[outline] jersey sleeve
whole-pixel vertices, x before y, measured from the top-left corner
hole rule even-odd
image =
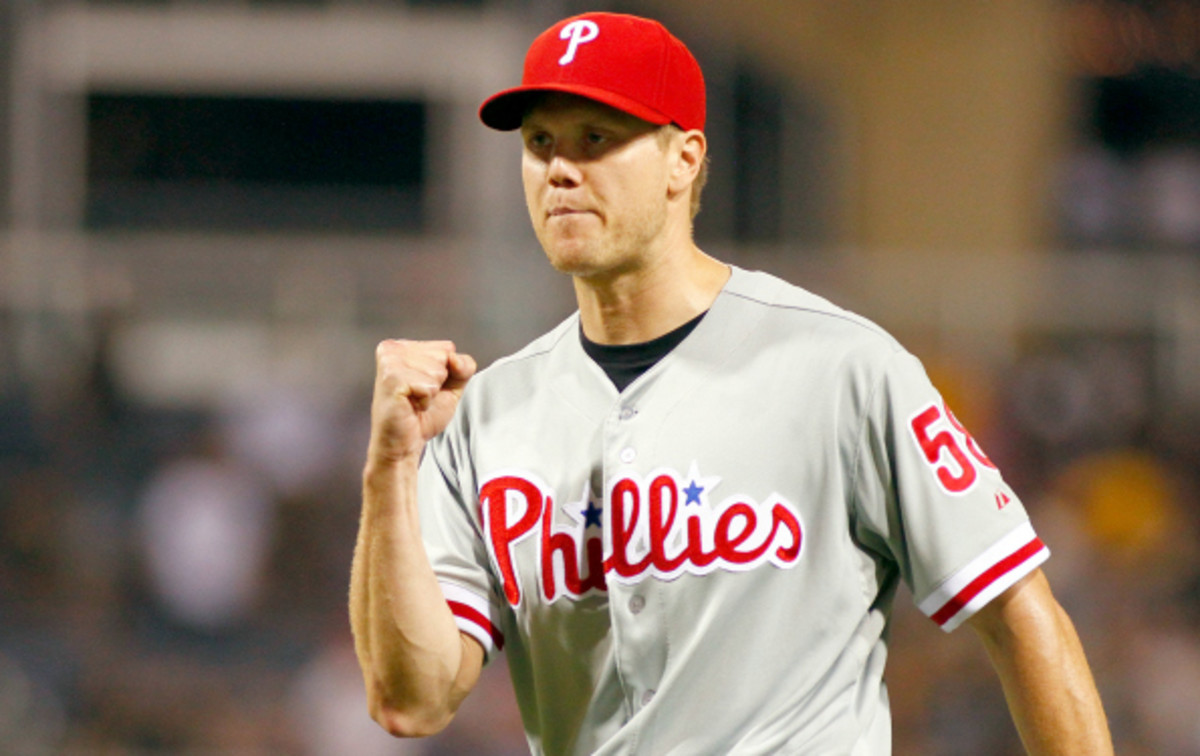
[[[507,610],[497,590],[479,523],[479,514],[464,440],[453,425],[427,445],[419,470],[418,491],[422,536],[428,556],[459,629],[480,643],[489,661],[504,646],[503,619]]]
[[[918,359],[900,350],[891,357],[869,399],[858,450],[856,534],[862,542],[896,562],[920,609],[946,631],[952,630],[1047,559],[1050,553],[1035,533],[1025,509],[998,470],[934,389]]]

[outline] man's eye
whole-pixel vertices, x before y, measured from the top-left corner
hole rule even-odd
[[[533,149],[539,149],[547,147],[551,142],[549,135],[544,133],[536,133],[529,136],[527,140],[528,146]]]
[[[605,143],[607,139],[606,135],[598,132],[589,132],[585,137],[588,144],[593,145],[599,145]]]

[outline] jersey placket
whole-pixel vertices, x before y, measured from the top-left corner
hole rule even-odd
[[[657,581],[649,575],[621,576],[609,570],[607,583],[614,659],[628,716],[632,717],[651,703],[656,694],[666,660],[660,601],[657,595]],[[613,498],[616,481],[630,480],[636,483],[634,490],[643,490],[641,476],[655,466],[648,458],[646,426],[652,422],[639,407],[636,397],[644,389],[644,385],[626,392],[611,409],[604,422],[603,439],[604,478],[607,483],[603,536],[606,556],[613,554]],[[637,554],[644,546],[644,530],[638,530],[632,544]],[[646,502],[639,501],[639,517],[644,519]],[[626,507],[626,518],[634,514]]]

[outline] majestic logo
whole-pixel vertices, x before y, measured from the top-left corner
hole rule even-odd
[[[578,498],[556,507],[554,492],[527,472],[502,473],[487,480],[480,489],[481,515],[489,552],[502,580],[504,593],[510,604],[517,606],[523,600],[519,569],[535,568],[543,599],[550,603],[564,596],[572,599],[607,590],[607,579],[633,584],[650,576],[669,580],[684,574],[703,575],[715,570],[746,571],[768,563],[784,569],[797,565],[803,546],[803,528],[796,508],[775,493],[762,503],[744,496],[732,496],[714,505],[706,494],[720,479],[700,477],[694,464],[686,477],[669,470],[659,470],[643,478],[625,477],[608,482],[603,508],[590,498],[586,483]],[[530,537],[538,539],[538,557],[533,565],[517,559],[516,546]],[[566,514],[569,525],[555,524],[556,510]]]
[[[577,49],[580,45],[593,41],[599,36],[599,26],[591,20],[582,19],[569,23],[562,28],[559,35],[562,40],[569,40],[566,52],[558,61],[560,66],[565,66],[574,61]]]

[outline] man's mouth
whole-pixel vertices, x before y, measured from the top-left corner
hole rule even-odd
[[[590,211],[569,207],[556,207],[548,211],[548,217],[559,217],[582,214],[589,212]]]

